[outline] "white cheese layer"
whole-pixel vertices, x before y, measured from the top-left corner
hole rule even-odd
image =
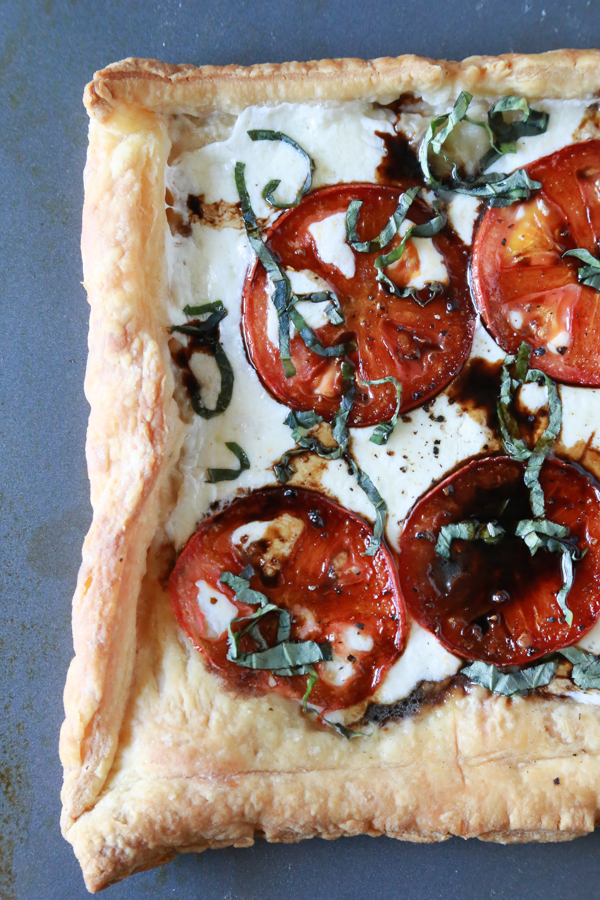
[[[212,227],[199,220],[190,238],[166,235],[171,301],[169,313],[172,324],[186,322],[183,307],[221,299],[229,312],[220,327],[221,339],[234,371],[233,401],[223,415],[207,420],[191,415],[178,467],[181,478],[177,503],[167,526],[168,534],[179,551],[214,504],[226,504],[238,493],[276,483],[271,466],[293,445],[290,429],[283,424],[288,409],[268,395],[248,361],[241,335],[241,295],[246,269],[254,258],[242,227]],[[179,208],[184,208],[188,194],[201,195],[206,203],[238,203],[233,173],[236,161],[245,162],[248,188],[256,216],[273,219],[274,214],[261,198],[262,188],[272,178],[282,179],[275,196],[291,200],[306,177],[306,162],[300,154],[284,143],[249,140],[248,129],[279,129],[294,138],[316,161],[313,186],[354,181],[373,181],[384,150],[378,132],[393,132],[392,115],[363,102],[343,105],[288,105],[247,109],[237,120],[228,138],[181,155],[167,172],[167,185]],[[499,449],[497,438],[483,423],[451,402],[444,391],[427,408],[414,409],[404,421],[400,421],[385,447],[370,443],[371,428],[351,430],[352,450],[359,465],[367,472],[388,504],[387,541],[396,546],[404,519],[416,500],[436,481],[470,456]],[[440,680],[458,669],[458,661],[433,638],[413,623],[404,654],[392,668],[375,696],[382,702],[391,703],[408,695],[421,680]],[[496,167],[507,171],[569,143],[583,115],[584,104],[550,102],[533,104],[552,113],[547,136],[519,139],[517,153],[503,158]],[[600,448],[595,432],[600,416],[600,391],[562,387],[563,423],[561,438],[565,451],[588,444]],[[344,506],[372,520],[373,507],[340,461],[323,463],[320,487]],[[224,442],[236,440],[249,456],[250,466],[237,480],[211,484],[206,480],[206,468],[236,465]],[[469,244],[479,207],[469,198],[455,197],[450,204],[449,219],[462,239]],[[201,378],[204,400],[210,405],[218,395],[219,375],[210,360],[201,359],[194,363]],[[471,356],[497,361],[505,356],[480,323],[476,332]],[[313,272],[290,273],[294,290],[305,293],[324,288]],[[330,260],[345,274],[350,271],[344,234]],[[302,313],[313,328],[324,322],[322,305],[302,304]],[[600,653],[600,624],[579,645]],[[342,659],[331,664],[333,678],[351,677]],[[277,317],[268,321],[266,338],[277,347]],[[232,611],[219,612],[209,611],[215,632]],[[329,255],[322,237],[318,253]]]
[[[410,627],[410,632],[405,651],[391,668],[382,684],[378,688],[373,699],[381,704],[393,703],[409,696],[417,684],[423,681],[438,682],[456,673],[462,665],[462,660],[448,652],[433,635],[413,621]]]
[[[353,278],[355,271],[355,259],[354,254],[346,239],[345,213],[337,213],[310,225],[308,229],[315,242],[317,253],[323,263],[335,266],[347,279]]]
[[[195,583],[198,589],[197,602],[203,617],[205,636],[211,640],[216,640],[226,631],[228,626],[237,614],[237,609],[225,595],[211,587],[206,581],[202,580]]]

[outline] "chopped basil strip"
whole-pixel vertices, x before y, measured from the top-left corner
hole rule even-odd
[[[302,711],[306,713],[314,715],[321,723],[331,728],[344,737],[349,740],[354,738],[363,737],[367,738],[372,736],[375,730],[374,727],[370,733],[363,733],[354,731],[341,723],[334,722],[328,719],[316,709],[304,705],[303,703]],[[308,697],[306,693],[304,697]]]
[[[356,252],[365,253],[372,253],[381,250],[389,244],[396,234],[405,218],[412,203],[420,189],[419,185],[411,188],[401,195],[397,208],[382,231],[374,239],[367,241],[360,241],[356,229],[357,221],[363,201],[354,200],[350,202],[346,215],[346,231],[348,243]]]
[[[196,327],[204,331],[211,330],[227,315],[227,311],[221,300],[213,301],[197,306],[186,305],[182,311],[188,316],[198,316],[209,313],[215,313],[217,316],[211,316],[203,322],[196,325]]]
[[[506,96],[495,103],[488,112],[488,124],[486,129],[490,135],[491,149],[481,161],[481,167],[485,169],[504,154],[516,152],[516,141],[521,137],[538,135],[544,133],[547,129],[549,118],[547,113],[531,109],[525,98],[513,96]],[[523,116],[507,121],[503,116],[507,113],[521,112]]]
[[[362,471],[347,451],[349,440],[347,421],[354,402],[355,395],[354,366],[348,362],[343,362],[341,367],[343,383],[343,391],[342,400],[332,422],[332,433],[336,446],[327,447],[316,437],[309,434],[310,430],[323,421],[322,417],[313,410],[298,412],[291,410],[284,422],[292,429],[292,436],[300,448],[287,451],[274,469],[278,481],[286,483],[295,472],[289,463],[291,457],[307,451],[316,453],[319,457],[330,460],[343,458],[350,472],[356,479],[359,486],[365,493],[375,508],[374,532],[364,555],[374,556],[380,548],[387,517],[387,505],[366,473]]]
[[[277,311],[279,327],[279,345],[280,357],[286,378],[292,377],[296,371],[291,359],[290,340],[290,319],[289,308],[292,297],[292,289],[288,278],[276,261],[261,238],[259,227],[252,208],[245,181],[245,163],[237,162],[235,166],[235,181],[240,201],[245,229],[250,245],[263,265],[274,286],[271,298]]]
[[[322,722],[337,732],[342,736],[349,740],[360,737],[367,738],[372,736],[375,729],[373,728],[371,732],[365,733],[354,731],[341,723],[337,723],[330,720],[321,715],[320,718]]]
[[[546,662],[530,668],[522,669],[512,673],[505,673],[494,666],[480,661],[476,661],[461,670],[460,674],[464,675],[472,681],[482,686],[491,692],[506,696],[521,695],[528,691],[548,684],[554,677],[557,666],[557,661]]]
[[[356,345],[353,341],[346,343],[342,343],[326,347],[321,342],[316,336],[313,330],[307,324],[303,317],[295,307],[295,303],[299,298],[295,295],[291,301],[289,308],[289,316],[294,326],[307,347],[313,352],[319,355],[327,358],[332,357],[342,357],[347,355],[356,351]]]
[[[545,514],[544,496],[539,480],[540,471],[544,461],[558,437],[562,424],[562,406],[556,385],[546,374],[534,369],[527,371],[531,348],[528,344],[522,343],[516,357],[508,356],[503,364],[500,397],[497,408],[503,446],[507,454],[520,461],[528,460],[524,480],[529,490],[532,512],[536,518],[542,518]],[[523,384],[533,382],[546,386],[548,395],[549,419],[548,426],[530,451],[521,436],[518,424],[512,409],[516,392]],[[514,377],[510,377],[510,367],[515,364]]]
[[[530,550],[532,557],[536,553],[538,549],[547,545],[547,538],[563,538],[569,536],[569,528],[549,520],[521,520],[517,525],[515,532],[516,536],[522,537]]]
[[[248,565],[238,577],[227,571],[223,572],[220,578],[221,583],[228,585],[234,592],[238,602],[250,605],[258,605],[259,609],[252,615],[233,619],[228,628],[228,650],[227,659],[242,667],[273,671],[275,675],[284,676],[314,674],[311,663],[332,659],[332,649],[329,643],[318,644],[312,641],[296,642],[289,642],[291,626],[291,615],[289,611],[270,603],[265,595],[250,588],[250,580],[254,573],[252,567]],[[260,619],[272,611],[279,616],[276,646],[269,648],[257,627]],[[249,632],[262,649],[252,652],[240,652],[239,645],[241,638]],[[244,629],[234,632],[231,627],[232,624],[245,621],[249,623]]]
[[[342,325],[345,321],[345,317],[337,296],[333,292],[327,291],[314,292],[303,294],[296,294],[294,298],[294,303],[299,302],[305,302],[318,303],[327,302],[328,304],[325,309],[325,313],[331,323],[336,326]]]
[[[349,439],[347,420],[353,405],[355,393],[354,366],[348,362],[343,362],[341,368],[343,384],[343,393],[340,405],[334,416],[332,424],[332,435],[336,442],[335,446],[327,447],[314,436],[310,435],[309,431],[323,421],[322,417],[313,410],[298,412],[291,410],[285,420],[285,424],[292,429],[292,437],[302,450],[286,451],[280,464],[275,469],[278,479],[287,481],[294,471],[288,465],[290,456],[306,451],[314,452],[323,459],[339,459],[345,454]],[[277,468],[291,472],[286,479],[281,479],[277,473]]]
[[[220,582],[227,585],[234,591],[237,601],[243,604],[265,606],[269,603],[268,598],[263,594],[250,588],[250,580],[254,574],[254,570],[251,566],[247,566],[238,577],[227,570],[220,575]]]
[[[191,322],[184,325],[169,327],[169,333],[180,333],[197,340],[202,349],[210,352],[213,356],[218,367],[221,381],[219,394],[214,408],[207,408],[202,399],[200,386],[196,381],[196,387],[190,392],[190,401],[193,409],[196,414],[206,419],[210,419],[223,413],[229,406],[232,398],[234,379],[234,375],[232,367],[222,345],[218,339],[218,325],[227,314],[227,310],[220,300],[198,306],[186,306],[183,311],[188,315],[200,315],[211,313],[206,320]]]
[[[514,139],[524,133],[538,134],[547,128],[547,117],[543,118],[544,114],[529,110],[528,104],[526,111],[520,98],[507,97],[496,103],[488,113],[488,123],[479,122],[466,115],[473,96],[463,91],[459,96],[452,111],[432,120],[419,149],[419,161],[427,184],[438,190],[445,189],[489,200],[491,206],[500,207],[510,205],[519,199],[527,199],[532,191],[540,188],[541,184],[530,179],[525,170],[519,169],[510,174],[491,173],[463,179],[459,174],[457,165],[449,160],[443,152],[443,145],[455,127],[462,121],[482,127],[488,132],[492,144],[490,152],[480,161],[480,167],[485,167],[504,153],[513,150],[513,143],[503,140],[503,135],[510,134]],[[442,185],[431,172],[429,161],[430,151],[446,160],[452,166],[452,174],[448,183]],[[523,118],[520,122],[508,123],[504,121],[504,112],[520,110],[524,113]],[[528,123],[532,131],[519,131],[519,127],[526,128]],[[496,127],[500,130],[500,136],[495,132]]]
[[[431,237],[437,234],[446,224],[446,218],[444,214],[436,209],[436,216],[429,221],[420,225],[411,225],[402,239],[399,245],[388,253],[377,257],[374,262],[377,273],[377,279],[388,292],[400,298],[411,297],[424,307],[441,290],[441,285],[437,282],[430,282],[430,295],[427,301],[419,301],[416,289],[411,287],[401,288],[385,275],[384,269],[401,258],[409,239],[416,237]],[[410,199],[409,206],[414,198],[413,195]],[[402,199],[411,193],[404,194]]]
[[[330,661],[333,657],[330,643],[319,644],[313,641],[293,642],[284,641],[272,647],[254,652],[240,652],[235,644],[230,643],[227,659],[234,662],[241,667],[270,671],[275,675],[283,677],[311,673],[311,664],[322,661]]]
[[[377,273],[377,279],[389,293],[402,298],[411,297],[424,307],[441,289],[439,282],[432,282],[430,288],[430,296],[426,302],[420,301],[415,288],[399,288],[385,274],[383,269],[400,259],[410,237],[430,237],[436,234],[444,227],[446,220],[445,215],[436,209],[436,216],[431,220],[421,225],[411,225],[399,245],[387,254],[378,256],[374,262]],[[363,253],[372,253],[382,249],[388,245],[399,230],[420,188],[416,185],[401,195],[397,208],[385,227],[374,239],[367,241],[360,241],[356,229],[357,220],[363,201],[353,200],[349,205],[346,216],[346,230],[348,242],[355,251]]]
[[[310,299],[313,295],[294,295],[288,277],[273,257],[260,235],[260,231],[250,201],[245,180],[245,163],[238,162],[235,166],[235,180],[247,236],[252,248],[263,265],[274,286],[271,297],[277,312],[279,328],[279,346],[280,356],[286,379],[297,373],[291,358],[290,337],[290,323],[292,322],[308,348],[319,355],[326,357],[337,357],[344,356],[356,350],[354,342],[326,347],[321,343],[294,305],[301,299]],[[334,303],[332,292],[322,292],[330,302],[326,311],[333,324],[341,324],[344,319],[337,298]],[[284,139],[277,138],[252,138],[255,139]],[[272,132],[277,135],[281,133]]]
[[[565,540],[569,535],[569,528],[546,519],[542,520],[521,520],[516,527],[515,534],[523,538],[533,557],[539,548],[543,548],[550,552],[558,552],[562,554],[561,563],[563,586],[557,594],[557,601],[567,624],[571,627],[573,620],[573,613],[567,606],[567,598],[574,581],[573,562],[581,559],[585,553],[581,554],[573,545]]]
[[[242,472],[250,468],[250,462],[244,450],[235,442],[225,442],[225,446],[236,456],[240,465],[238,469],[210,468],[207,471],[209,483],[215,483],[223,481],[228,481],[237,479]]]
[[[268,182],[263,191],[262,195],[266,202],[276,209],[284,209],[298,206],[301,200],[311,188],[315,165],[313,160],[299,144],[286,134],[278,131],[258,129],[260,130],[251,130],[247,132],[252,141],[263,141],[263,140],[284,142],[291,146],[302,155],[308,164],[309,170],[305,180],[293,201],[286,203],[279,203],[273,198],[273,193],[280,184],[280,179],[274,179]]]
[[[307,451],[303,448],[288,450],[283,454],[279,463],[274,466],[274,471],[277,481],[281,483],[287,483],[291,478],[295,472],[295,470],[290,464],[290,459],[296,456],[301,455]]]
[[[584,690],[591,689],[600,689],[600,659],[596,656],[592,654],[573,647],[569,647],[559,651],[560,654],[570,661],[573,665],[573,669],[571,675],[572,680],[576,685]]]
[[[315,685],[318,680],[318,676],[315,670],[313,669],[308,673],[309,677],[307,681],[307,685],[305,693],[302,699],[302,712],[308,712],[307,702],[310,695]]]
[[[374,535],[370,538],[368,546],[364,554],[366,556],[375,556],[380,548],[384,533],[388,510],[387,505],[368,475],[362,470],[359,467],[349,454],[345,454],[344,459],[357,481],[358,485],[371,502],[375,509]]]
[[[402,390],[402,384],[395,376],[387,376],[381,379],[360,382],[364,385],[380,385],[388,383],[394,385],[396,392],[397,400],[395,412],[390,420],[379,423],[370,438],[370,441],[378,445],[382,445],[386,444],[397,422],[401,404]]]
[[[429,290],[429,296],[423,301],[419,296],[419,289],[412,287],[400,288],[391,281],[383,272],[379,272],[378,279],[384,286],[387,291],[397,297],[402,298],[410,298],[423,308],[429,304],[436,296],[443,292],[444,288],[441,282],[429,282],[425,285]]]
[[[437,553],[447,559],[451,558],[451,540],[460,539],[469,541],[480,540],[490,544],[497,544],[503,537],[505,533],[504,529],[495,522],[491,521],[487,523],[481,524],[473,520],[441,526],[435,549]]]
[[[594,257],[588,250],[578,248],[567,251],[563,254],[563,257],[575,257],[585,264],[578,269],[578,280],[581,284],[591,287],[597,291],[600,291],[600,259]]]

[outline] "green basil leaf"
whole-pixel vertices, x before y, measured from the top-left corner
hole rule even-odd
[[[233,480],[237,479],[242,472],[250,468],[250,462],[244,450],[235,442],[225,442],[225,446],[236,456],[240,465],[238,469],[210,468],[207,470],[209,483],[217,483],[217,482]]]
[[[283,142],[293,147],[306,160],[309,170],[304,182],[293,201],[286,203],[279,203],[273,198],[273,193],[281,183],[277,178],[268,182],[263,191],[263,197],[268,204],[277,209],[285,209],[298,206],[301,200],[310,190],[315,167],[314,161],[300,145],[285,133],[277,131],[262,129],[247,131],[252,141],[272,141]]]
[[[367,733],[358,732],[351,729],[341,723],[337,723],[330,720],[321,715],[320,720],[325,724],[336,731],[342,736],[349,740],[360,737],[367,738],[372,736],[375,730],[374,727],[371,732]]]
[[[510,95],[501,99],[492,106],[488,113],[488,124],[491,135],[491,148],[481,161],[481,167],[485,169],[505,153],[512,153],[516,151],[516,141],[521,137],[538,135],[544,133],[547,129],[549,118],[547,113],[531,109],[524,98]],[[504,117],[505,112],[522,112],[522,117],[508,122]]]
[[[231,645],[226,658],[242,667],[260,670],[268,670],[279,676],[288,676],[308,673],[307,666],[320,661],[328,661],[333,658],[331,644],[327,643],[320,644],[313,641],[294,642],[284,641],[270,648],[253,652],[237,652],[235,656],[230,655],[232,650]]]
[[[569,647],[558,651],[560,654],[570,661],[573,665],[573,669],[571,675],[572,680],[576,685],[584,690],[593,689],[600,689],[600,659],[596,656],[590,653],[574,647]]]
[[[238,602],[259,607],[252,615],[234,618],[228,627],[228,659],[241,667],[271,670],[274,674],[284,676],[305,674],[313,672],[310,664],[322,660],[332,660],[332,651],[330,643],[318,644],[312,641],[300,642],[289,642],[291,627],[291,613],[287,610],[270,603],[265,595],[250,588],[250,580],[255,572],[251,566],[247,566],[238,577],[227,570],[221,574],[219,581],[232,589]],[[258,628],[259,620],[269,613],[278,614],[279,621],[275,647],[268,648]],[[239,643],[242,637],[249,632],[262,649],[252,652],[239,652]],[[242,629],[234,632],[231,625],[242,622],[249,623]]]
[[[342,382],[342,399],[332,421],[332,432],[334,440],[338,443],[341,453],[343,453],[348,445],[349,435],[347,421],[353,405],[355,397],[355,381],[354,376],[355,368],[352,363],[346,361],[341,364]]]
[[[356,346],[355,342],[342,343],[326,347],[321,342],[316,336],[313,330],[307,324],[304,318],[295,307],[293,301],[290,305],[289,316],[294,326],[307,347],[313,352],[323,357],[329,358],[334,357],[342,357],[347,355],[356,351]],[[294,302],[298,297],[293,297]]]
[[[269,603],[268,599],[263,593],[254,590],[250,588],[250,580],[255,571],[248,565],[238,577],[229,571],[224,571],[220,577],[220,582],[230,587],[234,592],[237,601],[243,604],[265,606]]]
[[[315,685],[318,680],[318,676],[315,670],[311,668],[310,672],[308,672],[309,676],[305,693],[302,699],[302,711],[306,713],[308,711],[307,702],[310,695]]]
[[[191,404],[194,412],[203,418],[210,419],[223,413],[228,407],[231,401],[233,391],[234,377],[233,370],[229,361],[221,344],[217,343],[214,348],[214,357],[220,372],[221,380],[221,385],[219,394],[214,408],[209,408],[205,406],[201,398],[199,389],[192,394],[191,399]]]
[[[562,538],[569,536],[569,528],[549,520],[520,520],[517,525],[515,531],[515,535],[523,538],[530,549],[532,557],[540,547],[544,545],[543,536]]]
[[[411,297],[424,307],[441,289],[439,282],[431,282],[430,287],[430,296],[425,302],[420,301],[415,288],[400,288],[385,274],[384,269],[401,258],[409,239],[413,237],[431,237],[438,233],[446,225],[446,216],[436,209],[436,217],[421,225],[411,225],[402,239],[399,245],[387,254],[381,255],[375,259],[374,264],[377,271],[376,277],[389,293],[400,298]],[[401,199],[407,196],[411,192],[406,192]],[[411,202],[414,197],[410,197]]]
[[[563,585],[557,595],[557,601],[568,625],[572,626],[573,618],[572,612],[567,605],[567,598],[574,581],[573,561],[581,559],[582,555],[570,544],[565,540],[570,534],[569,528],[546,519],[542,520],[520,520],[515,530],[515,535],[523,538],[533,557],[539,548],[543,548],[550,552],[558,552],[562,554],[561,561],[561,567],[563,579]]]
[[[186,306],[183,311],[189,315],[201,315],[207,313],[212,313],[206,320],[194,322],[179,326],[173,326],[168,329],[169,333],[181,333],[200,341],[202,348],[212,353],[219,369],[221,382],[219,394],[214,408],[207,408],[202,400],[200,384],[196,380],[196,387],[190,392],[190,401],[193,409],[196,414],[206,419],[210,419],[223,413],[228,407],[232,398],[234,379],[233,369],[218,337],[218,326],[221,320],[227,315],[227,311],[220,300],[195,307]]]
[[[354,367],[352,363],[345,361],[342,365],[343,393],[341,403],[332,421],[332,433],[337,446],[327,447],[315,437],[308,433],[311,428],[323,421],[321,416],[313,411],[300,413],[291,410],[284,423],[292,428],[292,436],[300,448],[286,452],[275,469],[277,480],[284,483],[288,481],[294,471],[289,464],[290,457],[306,451],[314,452],[321,458],[332,460],[343,458],[347,465],[350,473],[356,478],[358,484],[375,507],[375,516],[374,533],[370,540],[365,556],[374,556],[380,547],[387,518],[387,505],[375,487],[368,475],[361,470],[347,451],[349,436],[347,421],[354,402],[355,392]]]
[[[502,443],[506,453],[519,461],[527,461],[524,479],[530,493],[530,500],[533,514],[537,518],[542,518],[545,514],[545,505],[543,492],[539,480],[540,471],[544,461],[557,439],[562,425],[562,406],[556,385],[546,374],[534,369],[527,371],[531,351],[531,347],[523,342],[516,357],[512,356],[506,357],[502,370],[500,397],[497,406],[497,413],[500,426]],[[533,382],[546,386],[548,396],[549,424],[531,451],[527,446],[521,436],[518,424],[513,412],[514,397],[521,384]],[[514,379],[510,373],[510,369],[514,363]]]
[[[360,241],[356,229],[357,221],[363,201],[354,200],[350,202],[346,215],[346,231],[348,243],[356,251],[362,253],[372,253],[382,249],[388,245],[398,231],[407,214],[412,203],[420,190],[420,186],[415,186],[403,193],[400,198],[397,208],[382,231],[374,238],[368,241]]]
[[[520,109],[525,112],[522,101],[517,98],[505,98],[493,106],[488,117],[488,123],[480,122],[470,118],[466,113],[473,97],[468,92],[461,92],[452,111],[432,120],[419,149],[419,160],[426,182],[437,190],[444,189],[488,200],[491,206],[497,207],[508,206],[520,199],[528,199],[532,190],[540,189],[541,183],[531,180],[523,168],[510,174],[491,173],[468,179],[460,178],[456,164],[452,164],[452,177],[447,184],[440,183],[431,172],[429,161],[430,151],[450,162],[443,152],[443,145],[454,128],[463,120],[484,128],[490,137],[491,151],[479,162],[482,168],[490,164],[492,160],[513,149],[512,142],[498,146],[493,124],[501,128],[503,134],[511,124],[510,135],[516,134],[516,123],[505,123],[503,117],[505,111]],[[543,114],[536,112],[535,125],[541,127]],[[545,118],[543,131],[548,126]],[[526,114],[529,121],[531,111]],[[532,133],[541,133],[539,129]]]
[[[328,719],[316,709],[303,705],[302,711],[315,716],[321,723],[332,729],[342,736],[349,740],[360,737],[368,738],[374,734],[375,728],[373,727],[372,731],[368,733],[363,733],[355,731],[340,723],[334,722]],[[307,697],[309,692],[307,688],[307,694],[304,696]],[[312,691],[312,684],[310,688]]]
[[[596,258],[588,251],[584,249],[578,248],[564,252],[562,257],[574,257],[586,264],[578,269],[578,280],[581,284],[591,287],[597,291],[600,291],[600,259]]]
[[[451,112],[434,118],[431,122],[419,149],[418,158],[427,184],[439,184],[431,172],[429,164],[429,155],[430,151],[437,155],[444,156],[442,149],[444,143],[458,123],[464,119],[473,96],[467,92],[463,91],[459,95]]]
[[[397,398],[397,402],[395,411],[391,419],[378,424],[370,438],[370,441],[378,445],[385,445],[387,442],[397,422],[401,404],[402,390],[402,384],[395,376],[387,376],[381,379],[366,381],[361,381],[361,385],[380,385],[388,383],[395,386]]]
[[[494,666],[480,661],[476,661],[461,670],[460,674],[464,675],[472,681],[482,686],[491,692],[507,696],[520,695],[528,691],[548,684],[554,677],[557,666],[557,661],[546,662],[533,667],[519,670],[513,673],[505,673]]]
[[[490,544],[498,544],[505,534],[504,528],[493,521],[481,524],[474,519],[462,522],[441,526],[435,549],[437,553],[447,559],[451,558],[451,540],[460,539],[469,541],[480,540]]]
[[[301,294],[296,294],[294,298],[294,303],[299,302],[305,302],[318,303],[325,302],[329,303],[324,311],[332,325],[338,326],[345,323],[345,317],[337,296],[331,291],[316,292]]]
[[[224,315],[228,314],[221,300],[216,301],[210,302],[196,306],[186,305],[183,310],[184,313],[189,316],[199,316],[208,313],[224,311]]]
[[[387,505],[368,475],[359,467],[349,454],[345,454],[344,459],[357,481],[358,485],[368,498],[374,507],[375,511],[375,515],[374,532],[369,541],[368,547],[363,555],[368,556],[375,556],[380,549],[384,534],[388,511]]]
[[[496,173],[490,173],[486,175],[482,175],[470,181],[454,180],[447,188],[457,193],[489,200],[489,205],[493,207],[505,207],[511,205],[518,200],[529,198],[532,191],[542,188],[541,183],[531,179],[525,170],[519,169],[510,174]]]
[[[274,471],[277,481],[284,484],[288,482],[296,471],[290,464],[290,459],[296,456],[307,452],[305,448],[300,448],[287,451],[283,454],[279,463],[274,466]]]
[[[235,181],[241,207],[244,225],[249,242],[252,248],[265,269],[273,284],[274,288],[271,298],[277,311],[279,328],[279,346],[280,356],[286,379],[292,377],[296,371],[291,359],[290,340],[290,327],[289,306],[292,295],[292,291],[289,279],[280,267],[261,238],[259,227],[252,208],[245,180],[245,163],[237,162],[235,166]]]

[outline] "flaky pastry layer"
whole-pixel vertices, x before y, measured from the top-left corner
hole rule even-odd
[[[423,708],[416,716],[389,724],[370,738],[347,742],[325,731],[279,697],[237,697],[229,693],[179,633],[162,583],[170,561],[162,527],[174,503],[173,479],[184,429],[173,395],[174,381],[167,344],[167,279],[165,255],[165,170],[170,148],[168,120],[179,113],[201,116],[216,111],[235,113],[252,104],[363,99],[388,103],[406,91],[453,99],[462,89],[491,98],[513,92],[534,98],[595,98],[600,90],[600,51],[562,51],[535,56],[473,57],[459,64],[408,56],[370,61],[340,60],[249,67],[171,66],[148,60],[124,60],[97,73],[84,96],[91,117],[82,244],[85,283],[91,308],[86,394],[91,406],[87,453],[94,517],[85,545],[73,610],[75,654],[67,679],[61,757],[65,771],[62,826],[81,863],[88,888],[94,892],[134,872],[165,862],[176,853],[252,843],[258,834],[274,842],[357,834],[383,834],[415,841],[443,840],[454,834],[504,842],[569,839],[593,830],[598,814],[600,782],[600,710],[571,701],[533,697],[508,700],[459,683],[439,704]]]

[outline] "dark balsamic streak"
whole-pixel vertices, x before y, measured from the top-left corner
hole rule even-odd
[[[498,423],[496,408],[500,391],[501,362],[495,363],[479,358],[473,358],[467,362],[460,373],[453,381],[447,390],[448,399],[451,404],[458,403],[464,411],[483,424],[487,425],[492,431],[497,431]]]
[[[408,697],[392,704],[384,704],[370,703],[361,721],[366,724],[370,723],[381,726],[390,721],[399,721],[405,718],[415,716],[421,712],[424,707],[434,707],[444,702],[450,692],[456,689],[463,689],[464,680],[453,677],[440,682],[421,682]]]
[[[394,184],[401,182],[406,186],[407,181],[416,184],[421,184],[423,180],[422,172],[416,154],[411,147],[408,140],[404,135],[395,133],[393,134],[376,132],[377,136],[383,140],[386,153],[376,171],[376,179],[379,184]]]

